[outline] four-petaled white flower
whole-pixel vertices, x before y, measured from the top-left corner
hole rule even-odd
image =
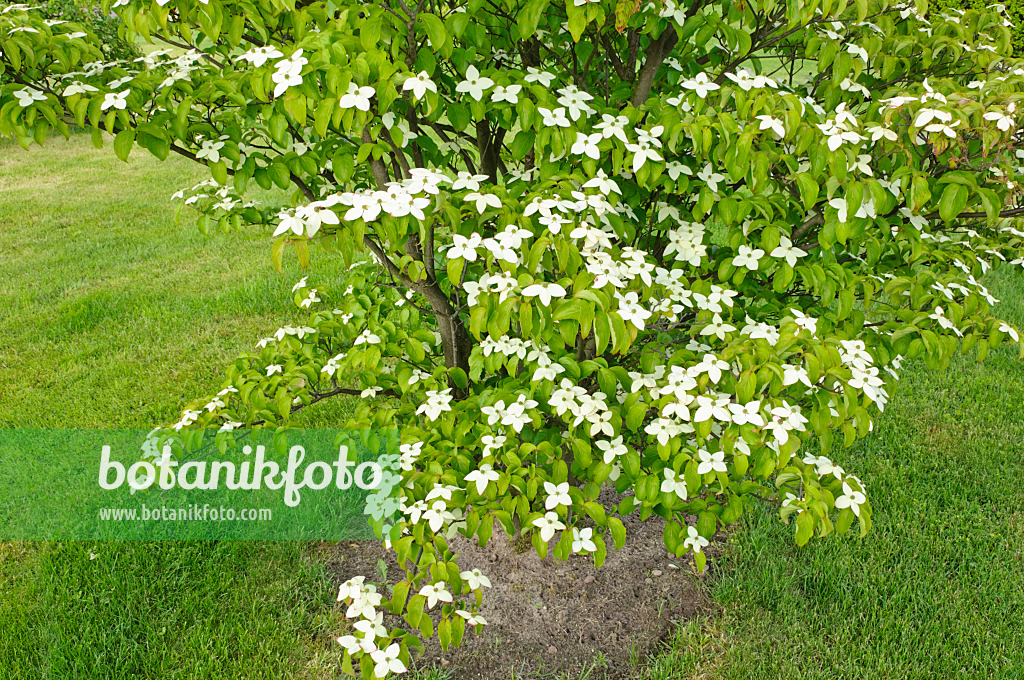
[[[450,393],[452,388],[447,388],[441,391],[433,390],[428,390],[426,393],[427,400],[417,408],[416,414],[426,414],[431,421],[436,420],[442,412],[451,411],[450,403],[453,398]]]
[[[542,122],[545,127],[571,127],[571,121],[565,116],[565,107],[559,107],[552,110],[542,107],[538,107],[537,110],[542,116]]]
[[[759,130],[770,130],[781,139],[785,137],[785,129],[784,122],[775,116],[769,115],[759,115],[755,118],[760,121]]]
[[[36,102],[46,100],[46,95],[40,91],[32,88],[26,87],[13,93],[17,99],[20,107],[25,108],[32,105]],[[104,106],[104,110],[110,107]],[[119,107],[124,109],[124,106]]]
[[[477,590],[482,587],[491,588],[492,586],[489,578],[482,573],[480,569],[475,568],[469,571],[464,571],[460,573],[460,577],[467,583],[472,590]]]
[[[576,141],[570,149],[570,153],[574,155],[585,155],[597,161],[600,157],[600,152],[598,145],[603,139],[601,133],[596,133],[588,136],[578,132]]]
[[[573,537],[571,549],[573,553],[582,553],[595,552],[597,548],[596,544],[593,540],[593,529],[588,527],[581,530],[573,526]]]
[[[645,321],[652,316],[652,312],[640,305],[638,295],[635,291],[631,291],[619,298],[619,307],[618,311],[623,320],[631,323],[641,330],[645,330]]]
[[[131,91],[130,89],[115,93],[107,93],[104,95],[104,99],[101,105],[101,110],[107,110],[111,108],[119,110],[123,110],[126,108],[127,104],[126,100]]]
[[[779,245],[769,253],[770,257],[783,259],[792,267],[796,266],[798,258],[804,257],[808,254],[803,250],[794,246],[788,237],[781,236]]]
[[[513,104],[517,104],[519,100],[518,95],[523,86],[516,84],[506,86],[496,86],[493,91],[491,97],[492,102],[507,102]]]
[[[528,73],[524,80],[528,83],[539,82],[544,88],[549,87],[556,77],[552,74],[538,69],[534,67],[528,67],[527,71]]]
[[[202,143],[202,147],[196,154],[196,159],[207,159],[212,163],[218,162],[220,158],[220,149],[224,147],[224,142],[220,141],[204,140]]]
[[[547,511],[544,516],[534,519],[532,524],[540,529],[540,533],[541,539],[545,542],[550,541],[557,531],[567,528],[559,519],[557,514],[553,511]]]
[[[339,106],[344,109],[355,108],[364,112],[369,111],[370,105],[370,98],[375,95],[375,89],[368,86],[359,87],[355,82],[350,82],[347,93],[342,96],[339,101]]]
[[[475,202],[475,206],[478,212],[482,214],[486,211],[488,207],[496,208],[500,208],[502,204],[500,197],[494,194],[476,192],[472,192],[463,197],[466,202]]]
[[[675,471],[671,468],[665,468],[663,472],[665,477],[660,486],[660,490],[665,493],[675,494],[683,500],[687,500],[687,488],[685,480],[682,476],[677,476]]]
[[[760,258],[764,256],[764,251],[760,249],[753,249],[746,245],[740,245],[738,251],[739,254],[732,259],[732,264],[737,267],[743,267],[755,272],[758,268]]]
[[[567,294],[567,290],[559,284],[551,283],[542,283],[529,285],[522,291],[522,295],[526,297],[538,297],[544,306],[550,306],[552,298],[562,298]]]
[[[603,463],[610,464],[618,457],[624,455],[628,452],[628,448],[624,445],[622,435],[612,440],[597,440],[596,445],[603,453]]]
[[[76,80],[63,91],[63,96],[68,97],[77,94],[84,94],[98,91],[98,88],[92,86]],[[14,94],[17,96],[17,92]]]
[[[478,494],[483,494],[489,482],[493,481],[497,481],[500,477],[499,473],[493,470],[491,463],[483,463],[478,470],[468,473],[464,479],[465,484],[475,483]]]
[[[719,85],[710,80],[709,76],[706,73],[700,72],[693,78],[685,80],[680,84],[687,89],[694,90],[699,98],[704,99],[712,91],[720,89]]]
[[[704,168],[696,174],[697,178],[701,180],[707,184],[711,191],[717,193],[718,189],[718,183],[723,181],[726,179],[724,175],[714,172],[711,164],[706,164]]]
[[[691,547],[695,553],[701,553],[704,547],[709,546],[709,541],[705,537],[701,536],[696,528],[692,526],[687,527],[688,537],[683,542],[684,547]]]
[[[414,97],[418,100],[423,98],[428,91],[437,93],[437,89],[435,84],[430,78],[426,71],[422,71],[416,75],[407,78],[403,84],[403,91],[408,92],[412,92]]]
[[[860,491],[853,489],[848,483],[843,482],[843,494],[835,499],[835,507],[839,509],[850,508],[858,518],[860,514],[860,506],[866,502],[866,496]]]
[[[544,482],[544,487],[545,491],[548,495],[545,501],[545,506],[546,510],[552,510],[556,509],[560,506],[565,506],[570,507],[572,504],[572,500],[569,494],[569,484],[566,482],[556,485],[550,482]]]
[[[395,642],[383,650],[377,649],[371,652],[370,655],[374,663],[374,676],[378,678],[386,677],[390,673],[403,673],[407,671],[407,668],[399,658],[400,652],[400,645]]]
[[[697,470],[698,474],[703,475],[714,471],[719,472],[729,472],[725,461],[725,453],[720,451],[713,453],[708,452],[707,450],[701,449],[698,454],[700,461]]]
[[[468,93],[471,97],[477,101],[481,101],[485,91],[489,89],[494,85],[494,81],[487,77],[481,75],[478,70],[474,65],[470,65],[466,71],[466,80],[459,83],[456,87],[456,92],[461,93]]]
[[[243,54],[240,58],[251,63],[255,67],[262,67],[268,60],[281,58],[284,55],[278,49],[272,46],[261,46],[263,47],[254,48]]]
[[[441,581],[437,583],[424,585],[420,590],[418,594],[428,599],[425,606],[429,609],[433,608],[439,601],[444,602],[453,602],[453,595],[448,591],[445,582]]]
[[[368,330],[364,330],[352,343],[356,346],[363,344],[380,344],[383,340],[377,335]]]

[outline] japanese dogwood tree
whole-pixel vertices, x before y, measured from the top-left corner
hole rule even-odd
[[[991,267],[1024,265],[1024,233],[1016,227],[1021,173],[1017,108],[1024,99],[1024,68],[1010,56],[1008,22],[997,11],[926,15],[927,7],[876,0],[620,0],[328,0],[116,0],[125,32],[168,47],[130,63],[104,61],[95,36],[77,26],[47,21],[31,6],[5,5],[0,18],[0,130],[26,146],[77,123],[125,159],[136,145],[163,159],[173,152],[208,166],[211,180],[178,195],[202,211],[201,228],[265,228],[273,263],[294,252],[303,267],[313,254],[352,263],[347,280],[295,284],[295,303],[311,310],[308,326],[282,328],[228,368],[224,390],[191,406],[174,428],[286,427],[301,407],[341,393],[363,399],[351,426],[401,427],[400,500],[376,499],[373,516],[407,576],[387,594],[357,576],[340,590],[356,632],[338,639],[366,677],[404,671],[421,637],[436,634],[445,648],[485,621],[478,613],[486,575],[461,570],[447,542],[455,531],[487,542],[496,524],[529,537],[540,555],[590,554],[597,565],[626,539],[622,514],[664,517],[666,550],[703,564],[709,537],[744,514],[753,499],[776,497],[801,546],[813,536],[871,527],[866,485],[829,458],[837,440],[847,446],[868,433],[908,358],[941,369],[958,350],[984,356],[1003,342],[1019,343],[1018,330],[990,314],[995,300],[979,279]],[[268,205],[252,186],[294,190],[288,205]],[[615,508],[598,501],[604,484],[622,494]]]

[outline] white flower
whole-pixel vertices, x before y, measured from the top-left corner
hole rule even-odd
[[[18,100],[18,104],[24,109],[38,101],[46,101],[46,96],[41,91],[27,87],[13,93]],[[104,109],[109,107],[104,106]],[[124,106],[119,107],[124,109]]]
[[[712,322],[704,327],[701,331],[701,335],[714,335],[724,342],[726,333],[738,330],[733,326],[724,322],[720,315],[716,313],[713,317]]]
[[[414,97],[418,100],[423,98],[427,91],[437,92],[436,86],[430,78],[426,71],[422,71],[414,76],[407,78],[403,84],[403,91],[407,92],[411,91]]]
[[[628,452],[628,448],[624,445],[622,435],[612,440],[598,440],[595,445],[603,451],[603,463],[610,464],[618,457],[624,455]]]
[[[720,452],[711,453],[701,448],[698,454],[700,461],[696,472],[701,475],[709,473],[713,471],[722,472],[729,472],[726,463],[724,462],[725,456],[724,452]]]
[[[848,218],[848,209],[846,200],[842,198],[834,198],[829,201],[829,205],[837,210],[837,218],[840,223],[845,223]]]
[[[625,126],[629,124],[629,119],[624,116],[612,116],[608,114],[602,114],[602,122],[595,125],[595,129],[601,130],[604,138],[608,139],[615,137],[625,144],[628,140],[625,133]]]
[[[595,552],[598,548],[592,539],[593,533],[593,529],[588,527],[581,530],[573,527],[573,537],[571,549],[573,553],[580,553]]]
[[[449,248],[446,254],[448,259],[463,258],[470,262],[476,261],[478,256],[476,249],[481,246],[482,242],[480,235],[474,232],[469,238],[456,234],[453,235],[453,246]]]
[[[500,198],[496,195],[488,193],[483,193],[473,192],[465,195],[464,200],[468,202],[475,202],[475,207],[480,214],[484,213],[488,207],[500,208],[502,204]]]
[[[1014,342],[1019,342],[1020,338],[1018,332],[1011,326],[1005,322],[1001,322],[999,327],[999,331],[1006,333],[1012,338]]]
[[[544,487],[545,491],[548,495],[545,502],[545,509],[552,510],[564,505],[568,507],[572,505],[572,500],[569,494],[569,484],[566,482],[556,485],[550,482],[544,482]]]
[[[400,650],[400,644],[394,643],[384,650],[376,649],[370,655],[375,664],[374,669],[374,676],[381,679],[391,673],[403,673],[407,671],[407,668],[399,658]]]
[[[703,548],[709,545],[709,540],[701,536],[700,536],[696,528],[692,526],[687,527],[688,536],[682,544],[686,547],[691,547],[696,554],[702,552]]]
[[[431,390],[426,391],[427,401],[418,407],[416,414],[425,413],[431,421],[436,420],[440,415],[443,412],[452,410],[450,403],[453,398],[450,394],[452,388],[447,388],[441,391]]]
[[[118,93],[107,93],[104,95],[104,99],[101,105],[101,110],[107,110],[112,107],[119,110],[124,110],[126,107],[126,99],[132,90],[128,89]]]
[[[283,372],[283,366],[275,364],[271,364],[266,367],[266,372],[267,378],[274,374]]]
[[[533,284],[523,289],[522,295],[526,297],[538,297],[544,306],[550,306],[552,298],[562,298],[567,294],[567,290],[559,284],[548,283],[542,284]]]
[[[484,617],[478,614],[473,614],[464,610],[457,610],[456,614],[466,619],[468,625],[487,625],[487,622]]]
[[[696,177],[706,183],[712,192],[718,193],[718,183],[723,181],[726,179],[724,175],[714,172],[711,164],[707,164],[702,170],[697,173]]]
[[[90,92],[96,92],[98,89],[90,85],[82,83],[76,80],[63,91],[63,96],[68,97],[77,94],[84,94]],[[14,94],[17,96],[17,92]]]
[[[499,473],[493,470],[491,463],[483,463],[480,468],[469,473],[464,479],[464,484],[475,483],[479,495],[483,494],[489,482],[493,481],[497,481],[500,477]]]
[[[801,249],[794,247],[789,237],[781,236],[779,245],[770,253],[770,257],[783,259],[792,267],[796,266],[798,258],[807,256],[807,253]]]
[[[631,323],[641,330],[645,329],[645,320],[651,317],[652,313],[639,304],[637,293],[632,291],[619,298],[619,307],[618,311],[623,320]]]
[[[898,141],[898,136],[895,132],[888,128],[880,125],[876,125],[865,129],[871,135],[870,139],[872,143],[875,143],[882,139],[889,141]]]
[[[687,500],[687,486],[683,477],[677,477],[675,471],[670,468],[665,468],[664,473],[665,479],[661,482],[660,491],[667,493],[673,493],[683,500]]]
[[[357,346],[363,344],[380,344],[383,340],[377,335],[368,330],[364,330],[354,341],[352,345]]]
[[[554,75],[545,71],[541,71],[533,67],[527,67],[528,74],[524,80],[528,83],[539,82],[543,87],[548,88],[555,78]]]
[[[616,193],[621,195],[621,191],[617,184],[607,176],[603,169],[598,169],[597,174],[581,186],[584,188],[596,188],[602,195],[607,196],[611,193]]]
[[[491,99],[494,102],[507,102],[513,104],[517,104],[519,100],[518,95],[523,86],[516,84],[508,86],[495,86]]]
[[[738,250],[739,254],[732,259],[732,264],[737,267],[743,267],[755,272],[758,268],[760,258],[764,256],[764,251],[760,249],[754,249],[745,245],[741,245]]]
[[[552,511],[547,511],[543,517],[539,517],[533,520],[532,524],[540,529],[541,538],[544,542],[548,542],[554,536],[556,531],[566,529],[565,525],[560,521],[557,514]]]
[[[224,142],[220,141],[204,140],[202,143],[202,147],[196,154],[196,158],[199,159],[205,158],[214,163],[218,162],[220,158],[219,150],[224,147]]]
[[[290,87],[301,85],[303,81],[301,74],[303,66],[309,62],[303,55],[303,49],[298,49],[288,58],[280,61],[275,64],[276,71],[272,76],[272,81],[276,84],[273,96],[277,97],[284,93]]]
[[[574,155],[585,155],[597,161],[600,157],[600,152],[598,145],[603,137],[599,132],[588,136],[577,131],[577,140],[570,149],[570,153]]]
[[[866,502],[866,496],[860,491],[854,490],[848,483],[843,482],[843,490],[844,494],[835,499],[835,507],[840,509],[851,508],[855,515],[859,517],[860,510],[859,509],[860,505]]]
[[[755,118],[760,121],[759,130],[770,130],[780,138],[785,137],[785,129],[784,122],[780,119],[771,115],[759,115]]]
[[[492,586],[488,578],[477,567],[470,571],[464,571],[460,573],[460,577],[467,583],[472,590],[477,590],[482,587],[491,588]]]
[[[688,89],[694,90],[699,98],[704,99],[712,91],[720,89],[720,86],[711,81],[709,77],[706,73],[700,72],[693,78],[682,81],[681,85]]]
[[[559,107],[553,110],[553,111],[543,107],[538,107],[537,110],[542,116],[543,125],[547,127],[571,127],[571,121],[565,116],[565,107]]]
[[[269,60],[284,57],[282,53],[272,46],[261,46],[263,47],[254,48],[243,54],[240,58],[249,62],[255,67],[261,67]]]
[[[732,422],[738,425],[751,424],[761,427],[765,426],[763,418],[760,414],[760,401],[752,401],[745,405],[741,405],[737,403],[730,403],[728,407],[732,415]]]
[[[474,65],[470,65],[467,69],[466,74],[466,80],[459,83],[456,87],[456,91],[460,93],[467,93],[477,101],[482,101],[483,93],[494,85],[494,81],[489,78],[480,75],[479,71]]]
[[[984,119],[990,121],[996,121],[997,125],[997,128],[1003,131],[1007,131],[1016,125],[1012,117],[1002,112],[996,111],[985,112],[983,116]]]
[[[368,86],[359,87],[355,82],[350,82],[347,93],[340,98],[339,102],[339,106],[344,109],[354,108],[365,112],[369,110],[370,106],[370,98],[375,95],[375,89]]]
[[[426,608],[431,610],[439,601],[451,603],[453,600],[452,594],[446,589],[446,584],[442,581],[435,584],[428,584],[423,586],[418,594],[427,598]]]

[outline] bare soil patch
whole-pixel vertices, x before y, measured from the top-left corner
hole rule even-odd
[[[588,556],[574,556],[567,562],[539,558],[530,546],[524,551],[517,550],[498,525],[490,542],[483,548],[461,537],[451,543],[462,569],[480,568],[494,586],[485,592],[481,613],[489,623],[478,636],[468,630],[461,646],[442,652],[434,639],[424,656],[414,662],[416,668],[437,667],[449,672],[452,680],[501,680],[515,678],[604,678],[611,680],[638,677],[644,660],[654,652],[678,622],[695,617],[704,610],[697,576],[693,574],[691,559],[669,556],[662,543],[663,523],[657,516],[641,523],[635,514],[622,518],[627,528],[626,545],[620,550],[609,550],[605,564],[597,570]],[[379,582],[378,560],[383,559],[388,567],[387,582],[393,583],[401,576],[393,557],[376,542],[344,543],[327,548],[320,554],[339,584],[357,574]]]

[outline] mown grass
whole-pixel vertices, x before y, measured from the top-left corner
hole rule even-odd
[[[727,552],[712,562],[706,592],[713,615],[681,626],[661,654],[636,672],[660,680],[691,678],[1024,678],[1024,446],[1024,367],[1013,352],[1000,350],[981,365],[962,357],[943,375],[909,365],[900,391],[868,439],[834,457],[868,484],[875,510],[875,530],[866,538],[829,538],[799,550],[770,510],[754,514],[731,538]],[[225,362],[280,325],[303,318],[289,303],[291,284],[302,275],[293,261],[283,278],[271,270],[265,233],[201,236],[190,222],[175,226],[169,193],[203,178],[202,171],[174,158],[164,164],[140,154],[125,165],[79,136],[30,153],[0,145],[0,228],[6,248],[0,294],[0,427],[147,427],[176,418],[183,402],[218,389]],[[325,678],[336,676],[338,616],[329,607],[328,576],[301,543],[0,543],[0,679],[233,678]],[[1024,281],[997,272],[990,280],[1002,316],[1024,324]],[[345,403],[310,410],[304,417],[311,425],[336,423]],[[341,265],[314,257],[310,281],[329,283]]]
[[[947,373],[935,374],[914,363],[905,370],[900,389],[869,438],[833,458],[867,483],[874,507],[874,530],[865,538],[828,538],[797,549],[788,528],[769,510],[758,512],[731,536],[728,551],[713,564],[707,592],[717,611],[713,619],[681,628],[667,653],[656,665],[658,678],[789,679],[987,678],[1012,680],[1024,677],[1024,367],[1015,348],[996,351],[981,365],[968,356],[956,359]],[[1024,281],[1003,271],[988,277],[993,293],[1002,300],[996,312],[1018,324],[1024,323]]]
[[[341,273],[340,263],[316,257],[306,273],[292,260],[282,277],[270,267],[267,233],[201,236],[191,219],[175,225],[170,193],[205,178],[190,162],[172,158],[163,164],[144,154],[133,154],[126,165],[115,159],[110,148],[95,150],[86,135],[27,151],[0,143],[0,228],[5,246],[0,294],[0,428],[146,428],[176,420],[185,402],[219,390],[225,363],[280,326],[306,316],[290,302],[292,284],[304,274],[327,285]],[[331,631],[327,575],[300,543],[0,543],[0,679],[41,680],[144,678],[334,678],[338,661]],[[303,416],[310,425],[333,423],[346,409],[345,403],[320,405]]]

